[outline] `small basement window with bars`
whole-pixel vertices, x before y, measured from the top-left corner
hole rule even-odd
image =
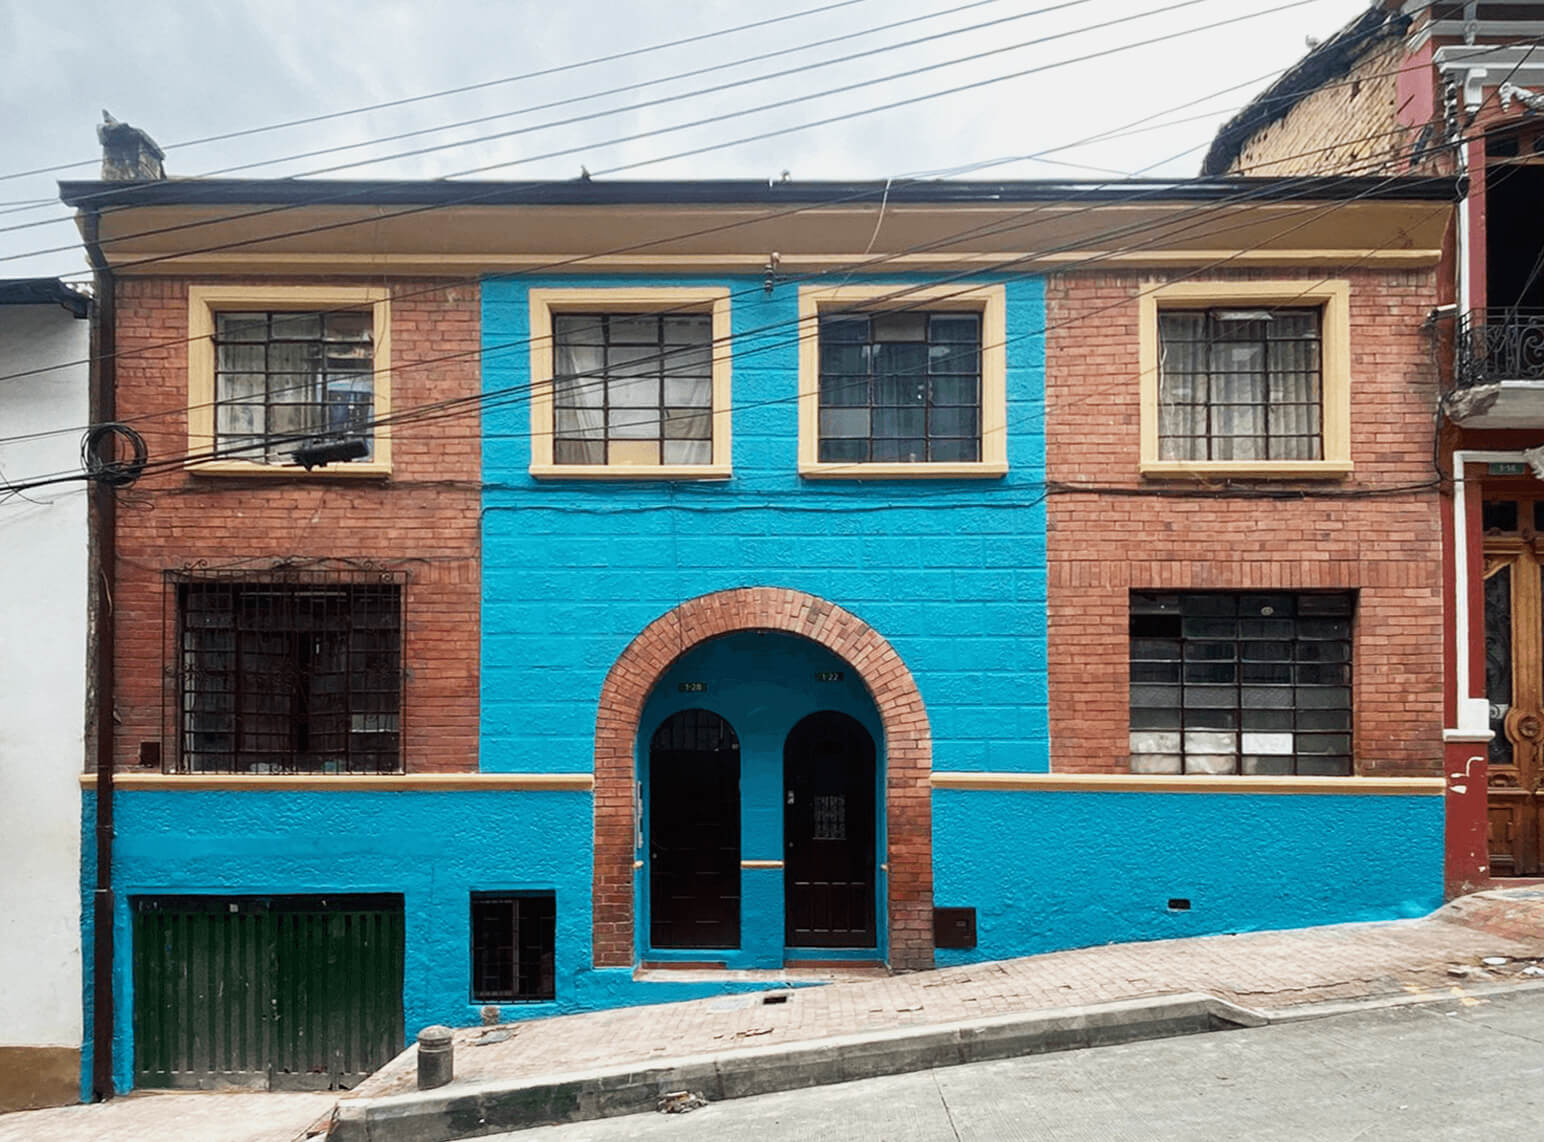
[[[822,317],[819,328],[820,353],[818,459],[823,463],[912,463],[977,462],[982,457],[981,315],[976,313],[897,312]]]
[[[1180,594],[1133,592],[1130,598],[1130,766],[1135,773],[1347,776],[1353,774],[1351,674],[1353,595],[1347,592],[1251,594],[1216,592]]]
[[[362,461],[373,456],[374,358],[374,316],[368,309],[338,312],[222,312],[215,314],[215,453],[224,458],[264,463],[285,463],[299,446],[320,439],[363,439],[368,449]]]
[[[473,893],[471,900],[472,962],[472,1001],[493,1003],[549,1000],[555,998],[555,895],[551,893]]]
[[[401,771],[402,645],[403,574],[392,572],[290,572],[258,578],[238,573],[207,572],[174,576],[177,609],[178,703],[181,771],[206,773],[289,774],[393,773]]]
[[[1159,314],[1160,367],[1159,388],[1159,459],[1167,461],[1310,461],[1323,459],[1322,313],[1319,308],[1165,310]]]

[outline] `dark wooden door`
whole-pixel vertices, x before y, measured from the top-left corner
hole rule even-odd
[[[705,710],[686,710],[671,716],[653,736],[649,758],[650,942],[654,948],[731,949],[740,947],[740,760],[738,740],[728,722]]]
[[[784,752],[785,802],[785,908],[787,945],[798,947],[871,948],[876,946],[875,909],[876,832],[875,827],[875,746],[872,738],[855,718],[829,711],[811,715],[797,724],[786,740]]]

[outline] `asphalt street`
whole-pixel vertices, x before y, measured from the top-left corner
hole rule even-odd
[[[1544,989],[1499,996],[1367,1011],[1304,1022],[943,1069],[721,1103],[680,1115],[650,1114],[500,1135],[521,1142],[688,1142],[830,1140],[1001,1142],[1054,1140],[1058,1142],[1329,1140],[1355,1142],[1544,1138]]]

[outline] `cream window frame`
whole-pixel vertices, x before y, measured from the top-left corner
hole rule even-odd
[[[1350,445],[1350,282],[1342,279],[1313,282],[1282,280],[1240,282],[1187,282],[1170,284],[1147,292],[1140,299],[1139,365],[1140,371],[1140,473],[1151,478],[1239,476],[1292,479],[1341,478],[1353,473]],[[1252,307],[1273,305],[1305,308],[1322,307],[1321,340],[1322,460],[1160,460],[1159,421],[1160,310],[1169,309],[1196,309],[1233,306]]]
[[[1006,289],[1002,284],[965,288],[947,285],[920,287],[900,285],[808,286],[799,289],[798,472],[807,479],[892,479],[999,478],[1007,473]],[[879,312],[896,309],[975,313],[981,316],[981,459],[969,462],[822,462],[818,459],[820,362],[819,323],[822,310],[840,307]]]
[[[724,480],[732,476],[732,363],[730,290],[726,287],[600,287],[592,288],[541,288],[529,290],[531,399],[530,405],[531,459],[528,473],[536,479],[659,480]],[[553,327],[554,314],[570,313],[709,314],[711,318],[712,358],[711,369],[712,461],[708,464],[558,464],[553,461],[554,413],[553,386],[555,350]]]
[[[196,474],[324,478],[329,477],[378,477],[391,474],[390,288],[367,286],[256,286],[222,285],[191,285],[188,290],[188,459],[184,468]],[[197,460],[214,452],[216,379],[215,318],[219,312],[255,310],[288,311],[362,310],[369,306],[373,321],[373,420],[386,422],[373,425],[373,459],[333,464],[309,472],[297,465],[271,464],[239,459]]]

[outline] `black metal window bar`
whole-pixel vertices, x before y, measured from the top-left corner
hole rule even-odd
[[[1249,594],[1220,592],[1169,594],[1133,592],[1130,597],[1130,765],[1138,773],[1350,776],[1353,772],[1351,671],[1353,595],[1346,592]]]
[[[820,463],[973,462],[981,458],[981,319],[978,313],[897,312],[822,317],[819,328],[820,359],[818,457]]]
[[[180,771],[207,773],[292,774],[400,773],[401,767],[403,572],[284,571],[261,575],[207,571],[173,575],[177,604],[177,704]]]
[[[515,894],[473,893],[471,900],[472,966],[472,997],[475,1002],[505,1002],[545,1000],[555,998],[555,895],[551,893],[523,893]]]
[[[1505,308],[1475,310],[1461,316],[1455,350],[1455,383],[1461,387],[1511,380],[1544,380],[1544,309]]]
[[[267,463],[283,462],[310,440],[360,438],[367,444],[366,460],[373,454],[374,360],[373,311],[367,310],[338,312],[222,312],[215,315],[215,452],[224,457]]]
[[[560,464],[697,465],[713,462],[712,317],[705,313],[661,317],[626,314],[563,314],[554,316],[554,417],[553,460]]]
[[[1321,312],[1318,308],[1214,309],[1164,311],[1159,314],[1160,367],[1159,386],[1159,455],[1162,460],[1211,460],[1215,461],[1316,460],[1322,458],[1322,349]]]

